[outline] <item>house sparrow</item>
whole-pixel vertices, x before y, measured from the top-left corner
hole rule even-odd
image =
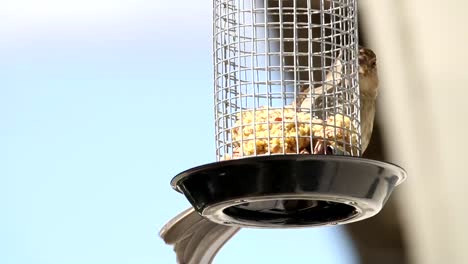
[[[361,154],[365,151],[369,143],[373,128],[375,112],[376,108],[375,103],[378,92],[378,77],[375,53],[370,49],[361,47],[359,50],[359,76],[360,98],[360,108],[361,140]],[[327,100],[326,96],[331,97],[336,86],[338,86],[342,80],[342,64],[340,59],[341,53],[336,60],[332,71],[328,72],[323,86],[315,88],[312,93],[308,87],[301,93],[302,97],[298,96],[298,111],[305,109],[311,109],[312,105],[316,115],[325,120],[322,109],[333,107],[339,107],[343,98],[333,98],[334,100]],[[331,154],[327,149],[323,140],[317,140],[314,146],[313,154]]]
[[[361,144],[362,154],[366,150],[371,138],[373,128],[376,109],[376,100],[378,93],[378,86],[379,82],[377,68],[377,64],[376,54],[372,50],[365,48],[361,48],[359,56],[359,75],[360,97],[360,114],[361,136]]]
[[[173,245],[177,258],[178,264],[210,264],[221,247],[234,235],[241,229],[237,227],[227,226],[214,223],[204,218],[196,212],[193,208],[189,208],[172,219],[161,229],[160,234],[161,238],[168,244]],[[377,94],[378,79],[376,65],[376,55],[369,49],[361,48],[359,56],[359,77],[361,105],[361,124],[362,148],[363,152],[367,148],[373,128],[373,121],[375,113],[375,101]],[[319,95],[325,91],[330,93],[329,89],[333,89],[332,81],[334,80],[338,85],[341,80],[342,67],[341,62],[338,58],[335,63],[335,70],[327,74],[326,81],[326,90],[322,87],[316,87],[311,95],[317,95],[315,104],[323,99]],[[299,109],[307,108],[310,109],[312,98],[308,97],[298,98]],[[323,153],[326,149],[323,141],[318,141],[314,148],[314,154]],[[305,92],[310,94],[310,90]]]

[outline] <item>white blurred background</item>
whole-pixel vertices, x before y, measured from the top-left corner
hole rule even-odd
[[[443,1],[426,0],[372,1],[364,0],[359,2],[365,16],[364,30],[369,39],[369,43],[380,57],[380,74],[382,80],[380,102],[384,141],[389,160],[401,165],[409,172],[409,178],[397,193],[398,207],[401,217],[401,226],[406,242],[409,263],[468,263],[468,255],[466,249],[468,242],[468,207],[466,193],[468,182],[464,165],[467,161],[466,150],[468,146],[465,136],[468,128],[466,123],[468,111],[466,107],[468,76],[465,65],[468,58],[467,42],[468,38],[468,30],[464,23],[468,3],[453,0]]]

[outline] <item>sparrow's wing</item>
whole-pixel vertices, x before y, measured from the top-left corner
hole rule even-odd
[[[176,252],[178,264],[210,264],[219,250],[240,228],[216,224],[200,216],[193,208],[189,208],[172,219],[160,230],[160,235],[167,244],[174,245],[174,251]]]
[[[338,85],[340,84],[342,77],[342,67],[343,67],[341,59],[341,51],[340,51],[331,69],[327,74],[324,81],[324,86],[320,86],[315,88],[310,92],[310,87],[307,88],[301,93],[306,95],[299,98],[298,104],[301,109],[310,109],[313,104],[317,110],[317,104],[315,101],[319,98],[323,99],[325,95],[332,93],[334,88],[333,84]]]

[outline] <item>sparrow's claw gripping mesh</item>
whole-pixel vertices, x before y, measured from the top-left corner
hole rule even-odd
[[[330,154],[329,149],[336,150],[331,154],[361,156],[359,111],[358,63],[357,56],[358,48],[356,6],[356,0],[214,0],[214,27],[215,117],[217,160],[279,154]]]

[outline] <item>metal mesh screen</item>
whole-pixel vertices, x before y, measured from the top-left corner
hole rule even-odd
[[[359,115],[358,52],[356,0],[214,0],[213,28],[214,38],[214,56],[215,118],[217,161],[222,160],[264,155],[287,154],[325,154],[361,156]],[[326,151],[331,148],[332,152]]]

